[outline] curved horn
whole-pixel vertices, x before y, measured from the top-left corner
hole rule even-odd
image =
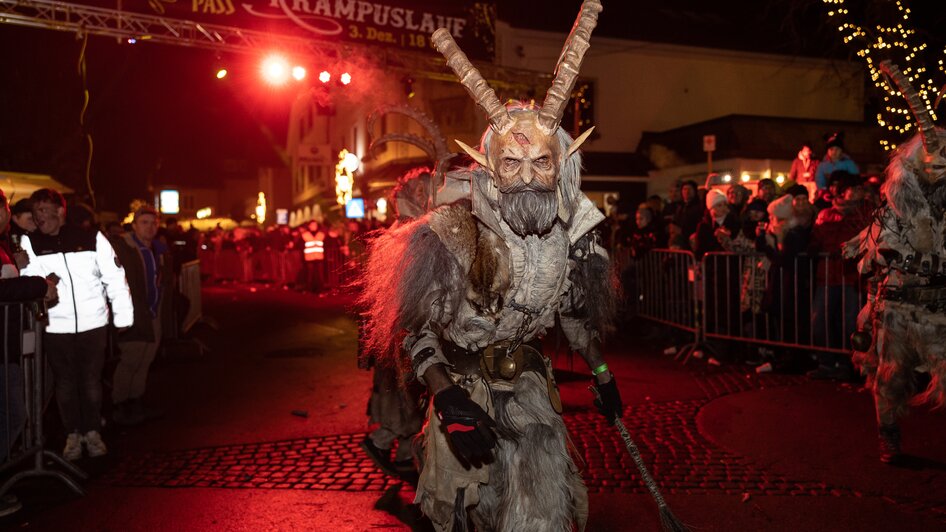
[[[538,114],[538,124],[549,135],[556,131],[563,116],[565,108],[575,85],[583,58],[590,45],[590,36],[597,23],[598,14],[604,9],[599,0],[585,0],[570,34],[566,41],[558,61],[555,71],[555,77]]]
[[[409,117],[422,126],[422,127],[429,137],[428,141],[433,146],[434,150],[430,155],[432,159],[437,160],[444,157],[452,155],[447,146],[447,142],[439,128],[433,120],[421,111],[413,107],[405,105],[382,105],[372,112],[368,120],[368,131],[374,131],[374,125],[378,118],[387,114],[399,114]]]
[[[454,71],[461,83],[471,95],[478,105],[485,110],[492,128],[501,135],[507,133],[514,123],[505,107],[500,101],[494,91],[458,46],[449,32],[443,27],[434,32],[431,38],[434,45],[441,54],[446,58],[448,66]]]
[[[377,139],[373,140],[369,146],[368,151],[371,152],[383,144],[391,142],[401,142],[412,145],[422,150],[431,159],[435,161],[439,160],[441,156],[437,154],[435,146],[427,139],[411,134],[399,134],[392,133],[383,136]]]
[[[888,76],[906,100],[916,120],[921,133],[926,154],[931,154],[939,149],[939,140],[934,125],[927,108],[920,99],[914,88],[907,78],[899,71],[898,67],[889,60],[884,60],[879,65],[879,70]]]

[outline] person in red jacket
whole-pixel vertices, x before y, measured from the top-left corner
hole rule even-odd
[[[854,261],[844,260],[841,255],[842,245],[868,226],[871,220],[870,210],[865,204],[859,176],[845,173],[837,176],[837,194],[832,201],[832,206],[819,213],[812,232],[811,252],[828,254],[827,258],[819,258],[815,264],[815,286],[812,304],[812,329],[815,347],[844,348],[846,338],[855,331],[856,318],[860,306],[859,275]],[[814,379],[853,380],[857,376],[849,358],[835,353],[818,352],[819,367],[808,374]],[[844,319],[839,321],[835,318],[840,315]]]

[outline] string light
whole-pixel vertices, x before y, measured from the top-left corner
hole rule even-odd
[[[871,34],[858,24],[850,20],[850,11],[844,7],[846,0],[821,0],[828,8],[827,15],[832,22],[836,22],[844,44],[851,44],[857,48],[856,55],[863,58],[868,67],[871,80],[884,96],[883,110],[876,115],[877,124],[894,134],[891,139],[882,139],[879,144],[886,150],[894,150],[897,145],[894,141],[907,134],[914,126],[914,119],[909,108],[897,89],[878,69],[877,64],[883,59],[890,58],[915,87],[921,102],[929,110],[932,120],[937,120],[933,102],[937,100],[942,83],[937,84],[924,64],[932,64],[933,58],[928,56],[928,44],[919,41],[916,30],[912,26],[910,19],[911,10],[905,5],[905,0],[896,0],[895,20],[885,25],[879,23]],[[938,59],[937,68],[940,74],[946,74],[943,59]],[[946,48],[941,53],[946,57]]]

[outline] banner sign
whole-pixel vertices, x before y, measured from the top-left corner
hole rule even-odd
[[[465,53],[472,59],[491,61],[494,55],[494,38],[495,2],[464,0],[375,0],[371,1],[357,0],[72,0],[78,4],[91,5],[124,11],[301,37],[383,46],[415,51],[437,53],[430,43],[430,35],[438,28],[447,28]]]

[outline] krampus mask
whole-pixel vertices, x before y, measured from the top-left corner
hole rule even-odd
[[[893,202],[899,216],[909,216],[910,212],[919,209],[903,208],[913,202],[926,201],[931,208],[934,218],[941,219],[946,208],[946,133],[936,128],[927,108],[923,103],[909,80],[901,73],[896,65],[887,60],[880,63],[879,69],[899,91],[906,101],[916,121],[919,131],[915,137],[901,146],[892,160],[888,173],[888,181],[902,173],[911,174],[916,177],[921,190],[909,197],[897,198],[908,195],[897,188],[892,189],[888,186],[888,196]]]
[[[441,28],[432,35],[433,42],[474,100],[487,114],[490,126],[483,136],[481,152],[461,142],[457,142],[489,175],[487,182],[473,183],[473,195],[483,194],[493,209],[498,211],[515,233],[521,236],[546,233],[559,217],[565,224],[570,223],[577,202],[580,174],[580,160],[576,152],[591,132],[593,127],[573,141],[559,125],[577,78],[583,57],[589,47],[589,39],[603,5],[597,0],[585,0],[558,61],[553,82],[541,107],[518,103],[507,106],[500,102],[495,92],[460,49],[447,30]]]

